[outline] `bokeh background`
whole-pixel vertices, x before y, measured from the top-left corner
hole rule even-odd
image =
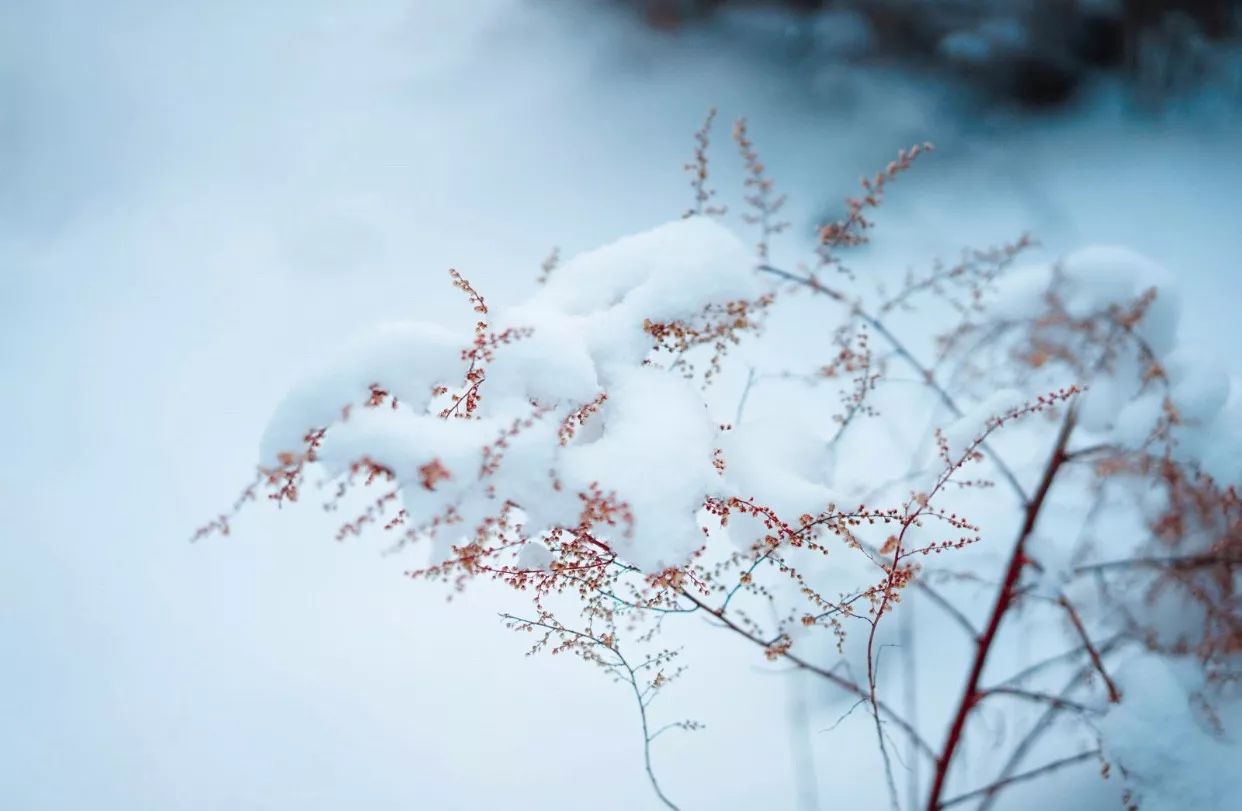
[[[249,481],[264,421],[283,392],[351,333],[378,320],[469,318],[444,271],[457,266],[496,302],[525,296],[552,246],[569,254],[678,216],[691,200],[681,168],[708,107],[727,120],[745,114],[772,174],[790,196],[791,245],[808,246],[813,226],[900,147],[930,139],[938,150],[892,191],[862,265],[892,273],[1031,231],[1051,257],[1086,242],[1125,243],[1171,268],[1182,283],[1185,341],[1238,374],[1242,71],[1236,52],[1236,2],[569,2],[565,0],[210,2],[7,0],[0,9],[0,465],[0,804],[5,809],[635,809],[652,807],[631,706],[613,684],[576,662],[534,657],[495,617],[508,595],[483,589],[458,600],[401,576],[421,555],[384,556],[379,542],[333,543],[333,523],[314,508],[248,510],[231,536],[192,546],[186,539]],[[695,809],[805,808],[808,789],[824,808],[874,803],[856,777],[876,765],[853,720],[825,733],[843,706],[756,660],[751,651],[705,633],[693,651],[691,673],[663,699],[709,729],[660,742],[662,782]],[[721,127],[717,185],[729,197],[741,182]],[[1040,803],[1037,794],[1014,791],[1014,808]]]

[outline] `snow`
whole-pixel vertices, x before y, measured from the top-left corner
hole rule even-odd
[[[459,383],[466,369],[459,352],[469,341],[468,332],[455,333],[430,323],[410,322],[381,325],[354,339],[315,375],[299,384],[283,400],[270,421],[260,445],[260,466],[277,467],[281,452],[300,454],[305,448],[304,438],[308,432],[339,421],[343,408],[365,402],[374,383],[382,386],[415,411],[423,411],[431,400],[433,386]]]
[[[1180,299],[1175,282],[1169,271],[1147,257],[1129,248],[1109,245],[1092,245],[1070,252],[1059,265],[1066,281],[1061,293],[1065,308],[1072,317],[1084,318],[1112,307],[1128,307],[1150,289],[1156,290],[1156,298],[1148,308],[1137,329],[1156,353],[1162,355],[1171,349],[1176,338],[1180,311]]]
[[[1220,413],[1212,423],[1204,426],[1198,433],[1193,451],[1199,455],[1204,470],[1220,482],[1242,487],[1242,440],[1237,439],[1242,436],[1242,399],[1236,395],[1238,388],[1234,387],[1234,402]]]
[[[1169,396],[1182,418],[1201,425],[1210,425],[1228,402],[1231,386],[1231,381],[1222,366],[1212,358],[1205,358],[1180,349],[1170,355],[1163,364],[1170,383]]]
[[[1107,311],[1110,307],[1129,308],[1148,290],[1154,289],[1157,295],[1142,319],[1139,331],[1157,353],[1167,352],[1176,338],[1180,311],[1180,299],[1175,279],[1170,272],[1151,259],[1129,248],[1114,245],[1092,244],[1075,249],[1056,261],[1038,264],[1026,264],[1007,272],[998,283],[989,303],[990,310],[1001,317],[1017,320],[1031,318],[1046,308],[1046,294],[1053,289],[1069,316],[1083,319]],[[1052,284],[1052,273],[1059,274],[1056,286]]]
[[[1158,811],[1193,809],[1204,811],[1224,811],[1242,806],[1242,787],[1236,778],[1236,747],[1212,731],[1203,717],[1196,714],[1193,696],[1203,696],[1205,686],[1192,670],[1151,656],[1141,655],[1126,663],[1117,678],[1125,699],[1108,713],[1099,728],[1105,755],[1123,768],[1136,787],[1140,806]],[[1226,719],[1236,724],[1238,713],[1225,704]]]
[[[697,517],[705,497],[719,489],[719,478],[711,463],[716,437],[701,394],[690,383],[673,374],[656,369],[641,367],[617,375],[602,415],[603,434],[594,441],[568,448],[562,467],[568,487],[584,493],[592,483],[615,493],[631,507],[635,518],[631,537],[625,537],[622,528],[601,530],[604,537],[629,560],[648,572],[683,564],[702,540]]]
[[[1140,377],[1135,363],[1126,362],[1132,357],[1128,355],[1118,361],[1112,374],[1100,375],[1093,378],[1087,390],[1078,402],[1078,423],[1086,431],[1106,433],[1114,428],[1118,416],[1138,392],[1140,384]],[[1143,422],[1149,431],[1157,415],[1153,415],[1152,422]]]
[[[1016,321],[1033,317],[1046,308],[1046,296],[1050,287],[1052,268],[1047,262],[1038,264],[1024,264],[1005,273],[995,285],[988,302],[989,312],[998,318]]]
[[[516,564],[520,569],[547,570],[553,559],[552,552],[545,546],[537,541],[530,541],[521,548]]]
[[[744,244],[724,226],[703,216],[676,220],[571,258],[526,302],[515,305],[498,320],[496,329],[523,328],[530,333],[497,348],[481,387],[484,405],[476,419],[441,418],[430,391],[436,386],[459,387],[464,371],[461,352],[471,339],[427,323],[413,322],[380,328],[355,341],[322,371],[296,387],[277,409],[262,440],[262,464],[279,467],[281,458],[300,460],[308,433],[328,428],[317,456],[330,476],[340,476],[359,460],[370,459],[394,470],[405,507],[417,525],[452,511],[461,516],[464,538],[509,499],[525,510],[525,530],[533,536],[578,525],[578,497],[602,489],[630,507],[633,527],[597,528],[600,538],[641,568],[654,572],[684,563],[702,541],[697,515],[706,498],[726,490],[711,461],[718,442],[703,393],[676,371],[641,365],[653,346],[643,326],[647,318],[667,322],[693,318],[707,307],[758,294],[761,289]],[[482,449],[515,421],[530,416],[533,402],[549,410],[538,428],[520,432],[496,471],[481,471]],[[609,397],[589,430],[562,449],[551,429],[602,390]],[[365,407],[372,384],[398,395],[398,407]],[[445,467],[450,477],[433,488],[425,487],[420,470],[434,461]],[[460,537],[440,538],[433,553],[443,555]],[[767,465],[782,468],[785,457],[777,456]]]
[[[1154,296],[1133,328],[1142,348],[1124,346],[1091,375],[1077,405],[1080,428],[1097,435],[1101,441],[1112,441],[1126,447],[1142,447],[1165,414],[1166,397],[1176,410],[1180,422],[1172,428],[1178,458],[1194,462],[1223,482],[1239,482],[1242,442],[1224,414],[1233,389],[1231,375],[1217,358],[1186,345],[1181,322],[1182,293],[1173,274],[1150,258],[1123,246],[1089,245],[1068,253],[1062,260],[1040,264],[1026,264],[1006,274],[993,289],[988,306],[997,317],[1017,323],[1034,321],[1046,311],[1050,292],[1071,318],[1084,319],[1111,311],[1128,312],[1150,291]],[[974,415],[949,431],[958,443],[966,441],[981,417]],[[1167,390],[1146,381],[1153,362],[1157,364],[1167,384]]]
[[[944,430],[944,437],[949,446],[951,457],[956,459],[973,443],[987,434],[995,422],[1008,416],[1029,400],[1029,396],[1016,389],[1004,388],[993,392],[985,399],[975,405]]]
[[[545,403],[583,403],[592,400],[601,388],[600,371],[589,350],[590,319],[571,316],[550,307],[524,304],[502,312],[495,318],[497,329],[524,328],[532,330],[528,335],[504,347],[487,369],[487,398],[484,402],[484,412],[503,414],[527,408],[530,399]]]
[[[581,325],[587,350],[605,375],[613,365],[632,365],[647,355],[651,341],[643,330],[644,319],[665,323],[697,316],[706,304],[753,298],[760,290],[751,253],[739,238],[712,218],[699,216],[676,220],[574,257],[553,271],[547,284],[531,298],[532,316],[552,309]]]
[[[748,421],[721,435],[720,444],[726,464],[726,473],[733,495],[770,507],[786,522],[796,525],[802,515],[816,515],[827,510],[830,505],[846,503],[830,486],[833,469],[833,460],[828,435],[823,424],[800,416],[788,415],[782,419],[771,418]]]

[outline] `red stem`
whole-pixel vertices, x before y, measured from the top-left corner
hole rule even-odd
[[[928,811],[939,811],[952,759],[961,742],[968,717],[982,695],[979,685],[987,659],[995,641],[1003,619],[1012,606],[1023,568],[1029,562],[1025,552],[1026,544],[1035,526],[1056,474],[1067,459],[1066,448],[1074,426],[1074,412],[1071,408],[1062,425],[1051,456],[1046,466],[1036,492],[1026,505],[1024,521],[1014,545],[988,622],[978,640],[975,656],[964,689],[936,764],[936,769],[927,805]]]

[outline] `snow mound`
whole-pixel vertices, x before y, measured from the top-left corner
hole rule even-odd
[[[1236,776],[1236,748],[1210,728],[1214,722],[1208,719],[1223,710],[1236,714],[1237,705],[1217,705],[1207,711],[1198,692],[1202,677],[1191,668],[1179,669],[1175,663],[1144,655],[1133,660],[1117,674],[1124,701],[1112,708],[1099,727],[1105,755],[1123,767],[1129,779],[1135,782],[1142,808],[1154,811],[1189,809],[1220,811],[1242,807],[1242,787]]]
[[[547,532],[589,524],[592,534],[630,562],[649,572],[682,564],[704,540],[698,516],[707,498],[777,493],[776,482],[755,480],[754,470],[779,469],[815,473],[818,464],[801,449],[805,438],[789,425],[783,438],[768,432],[760,445],[739,433],[727,444],[710,418],[702,391],[676,371],[645,363],[654,346],[647,322],[673,323],[701,316],[705,310],[762,294],[748,249],[732,232],[711,219],[692,216],[631,236],[566,261],[533,296],[511,308],[481,312],[484,335],[515,333],[481,360],[468,355],[476,334],[417,323],[385,325],[353,342],[319,372],[291,391],[274,413],[261,445],[261,465],[276,470],[304,459],[307,436],[324,431],[313,459],[332,476],[346,475],[361,459],[390,471],[399,489],[402,505],[415,522],[452,515],[455,532],[437,540],[437,552],[446,552],[509,505],[521,509],[523,535],[531,541],[519,560],[536,569],[549,564],[548,550],[537,541]],[[483,370],[479,403],[467,414],[443,415],[448,395],[463,392],[465,376],[475,360]],[[786,474],[790,510],[818,511],[827,505],[828,491]],[[762,446],[779,456],[764,465],[740,464],[735,481],[713,464],[723,443],[741,459],[758,460]],[[587,514],[591,498],[624,507],[611,521]],[[780,449],[797,457],[790,468]]]

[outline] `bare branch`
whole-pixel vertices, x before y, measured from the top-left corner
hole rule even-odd
[[[993,794],[1002,788],[1018,783],[1027,781],[1050,774],[1059,770],[1100,756],[1099,750],[1091,750],[1054,761],[1037,768],[999,780],[989,785],[957,796],[940,803],[936,808],[943,809],[948,808],[958,804]]]

